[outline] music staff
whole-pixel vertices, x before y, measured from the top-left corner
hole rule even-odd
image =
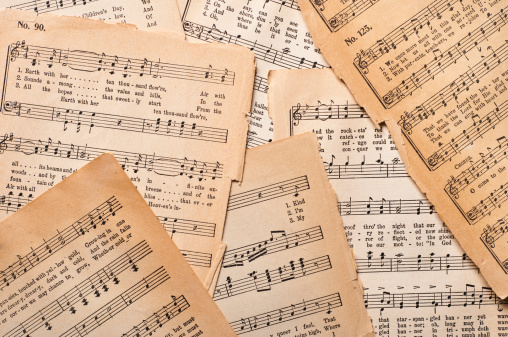
[[[426,83],[434,79],[435,75],[445,71],[445,69],[454,64],[461,58],[466,57],[468,52],[476,48],[478,44],[486,40],[501,29],[508,21],[506,19],[508,15],[504,12],[508,7],[504,7],[500,12],[493,16],[476,29],[470,32],[455,45],[443,52],[436,50],[434,52],[437,56],[430,62],[426,64],[420,69],[412,73],[412,75],[404,80],[398,85],[382,97],[382,100],[387,107],[392,107],[410,95],[415,91],[420,88]]]
[[[148,317],[141,322],[136,325],[126,333],[122,334],[122,337],[141,337],[150,336],[156,332],[160,328],[165,324],[178,315],[190,307],[190,305],[186,299],[183,295],[178,297],[172,296],[173,300],[152,315]]]
[[[458,199],[459,197],[459,193],[476,180],[482,176],[500,162],[507,157],[508,143],[505,137],[498,138],[497,140],[500,144],[486,154],[480,153],[483,158],[471,164],[469,168],[465,170],[457,176],[452,176],[445,188],[446,192]]]
[[[90,134],[94,128],[102,128],[152,134],[164,136],[198,140],[205,141],[223,143],[227,143],[228,130],[224,129],[202,126],[200,126],[195,123],[187,123],[174,120],[148,119],[100,113],[78,110],[67,109],[54,107],[7,101],[4,105],[4,114],[8,115],[62,123],[64,132],[72,125],[77,133],[83,128]]]
[[[281,51],[275,49],[270,46],[260,45],[257,41],[253,42],[242,38],[240,34],[236,36],[229,34],[225,31],[223,32],[214,26],[210,28],[199,24],[188,21],[183,22],[184,30],[187,36],[190,36],[206,42],[217,42],[227,44],[233,44],[246,47],[254,53],[257,60],[262,60],[287,69],[298,68],[298,69],[327,68],[328,66],[290,54],[289,47]]]
[[[321,312],[325,312],[331,315],[332,309],[340,307],[343,305],[341,300],[340,293],[333,293],[333,294],[311,299],[301,301],[291,305],[274,310],[238,320],[229,323],[237,335],[238,335],[270,326],[293,320],[299,318],[309,316]]]
[[[22,207],[30,202],[33,198],[32,194],[30,194],[26,197],[24,197],[22,192],[19,193],[17,197],[13,195],[15,193],[11,191],[6,195],[0,196],[0,211],[3,211],[7,213],[12,212],[16,212]]]
[[[186,234],[202,236],[207,237],[215,237],[215,232],[216,224],[185,219],[180,219],[168,217],[161,216],[157,216],[159,220],[165,229],[171,236],[173,239],[173,235],[177,233],[182,234]]]
[[[409,135],[412,133],[412,129],[430,117],[435,115],[438,110],[452,100],[457,100],[458,95],[462,92],[468,90],[472,84],[479,83],[481,78],[495,69],[506,60],[508,59],[508,40],[502,45],[475,65],[469,68],[469,70],[462,74],[453,81],[413,110],[403,114],[398,122],[405,134]]]
[[[262,202],[288,195],[298,196],[300,192],[304,191],[310,188],[308,181],[307,176],[302,176],[291,179],[258,188],[240,193],[236,194],[230,196],[227,210],[229,211],[244,207],[250,206]]]
[[[321,16],[329,28],[331,32],[336,32],[342,28],[380,1],[381,0],[354,0],[351,4],[347,6],[332,17],[328,19],[322,14],[325,8],[325,4],[328,0],[312,0],[311,2],[316,10]]]
[[[483,242],[491,248],[493,248],[496,246],[495,242],[508,233],[508,215],[503,218],[498,220],[496,224],[492,226],[488,225],[483,229],[483,232],[480,237]],[[508,270],[508,265],[504,267]]]
[[[3,137],[0,141],[0,155],[5,151],[13,151],[20,152],[26,155],[38,155],[90,161],[106,152],[112,153],[117,159],[125,171],[132,169],[136,174],[141,168],[159,175],[173,177],[186,175],[189,179],[195,178],[200,181],[209,179],[214,180],[222,177],[223,171],[223,165],[218,162],[214,163],[192,160],[185,158],[174,158],[157,156],[155,154],[145,154],[90,147],[84,145],[64,144],[59,141],[55,142],[50,138],[46,141],[28,139],[14,136],[11,134]]]
[[[504,184],[497,188],[492,191],[488,197],[482,200],[476,205],[466,212],[466,218],[470,224],[474,224],[486,216],[490,215],[492,211],[501,207],[508,199],[508,184]]]
[[[175,64],[158,61],[153,61],[122,57],[111,55],[99,54],[94,52],[77,50],[72,51],[52,48],[28,45],[18,42],[10,46],[10,59],[12,63],[21,57],[24,59],[29,60],[32,66],[38,65],[42,62],[46,63],[50,68],[57,64],[79,71],[93,72],[98,71],[104,71],[113,75],[116,73],[125,78],[134,75],[141,77],[144,76],[150,76],[156,78],[170,78],[211,83],[234,86],[235,72],[225,69],[221,70],[212,68],[212,66],[206,67],[199,67]]]
[[[50,331],[51,327],[51,321],[67,311],[74,314],[96,297],[99,297],[101,293],[106,292],[113,286],[120,282],[119,277],[123,272],[129,269],[136,273],[139,267],[135,265],[153,251],[144,240],[89,277],[25,320],[17,327],[2,336],[5,337],[24,337],[29,335],[43,327]]]
[[[267,140],[257,136],[254,132],[250,131],[248,131],[247,146],[249,148],[250,148],[272,142],[272,138]]]
[[[44,240],[44,243],[37,247],[27,254],[23,256],[19,255],[18,260],[5,269],[0,271],[0,291],[11,285],[15,280],[47,259],[79,237],[88,233],[93,229],[96,229],[98,225],[104,224],[122,208],[117,199],[113,196],[101,204],[69,226],[58,232],[58,234],[48,240]]]
[[[282,6],[299,11],[300,11],[300,8],[296,0],[264,0],[265,2],[263,6],[263,9],[268,2],[272,2],[276,4],[280,5],[279,12],[281,11],[282,7]]]
[[[94,2],[99,0],[45,0],[38,2],[42,4],[41,7],[35,0],[30,1],[7,7],[9,8],[23,10],[30,10],[40,14],[59,10],[77,6],[84,5],[88,3]]]
[[[491,288],[482,287],[481,291],[476,291],[475,285],[466,285],[465,291],[452,291],[451,288],[446,292],[397,293],[385,292],[376,294],[372,294],[367,291],[364,295],[364,301],[366,308],[371,309],[377,308],[383,311],[386,309],[395,308],[399,309],[408,308],[417,308],[432,307],[435,311],[439,307],[445,307],[460,306],[464,307],[471,306],[478,306],[480,309],[482,305],[497,305],[499,311],[503,311],[506,300],[502,300],[494,294]]]
[[[272,285],[280,284],[284,282],[318,273],[331,268],[331,263],[328,255],[308,260],[301,258],[296,261],[290,261],[288,265],[285,265],[273,270],[266,270],[263,272],[254,271],[245,278],[233,281],[227,276],[226,283],[217,285],[213,297],[214,301],[218,301],[230,297],[253,291],[262,292],[271,290]]]
[[[267,79],[263,77],[257,75],[255,76],[254,85],[254,90],[261,91],[259,92],[267,93],[268,91],[268,86]]]
[[[347,101],[346,104],[335,104],[332,100],[330,104],[325,104],[318,101],[318,105],[310,105],[306,104],[302,107],[301,103],[291,107],[290,114],[294,126],[298,126],[301,120],[318,120],[325,121],[331,119],[367,118],[369,118],[363,107],[362,107],[355,103],[349,104]]]
[[[501,104],[484,116],[472,115],[473,124],[459,133],[446,144],[438,143],[440,149],[432,154],[426,161],[428,163],[428,167],[432,170],[436,169],[459,153],[464,149],[472,144],[499,124],[508,116],[508,101],[504,100]]]
[[[87,335],[113,317],[138,300],[171,278],[163,267],[159,267],[159,268],[143,279],[90,315],[61,335],[60,337],[82,337]]]
[[[212,255],[212,254],[194,251],[186,250],[180,250],[180,251],[190,265],[200,267],[211,267]]]
[[[448,254],[441,256],[437,256],[434,252],[424,256],[420,254],[415,257],[406,257],[401,253],[395,255],[395,257],[388,257],[382,252],[378,258],[374,258],[372,251],[368,251],[366,259],[356,258],[357,270],[360,273],[400,272],[436,271],[445,271],[448,273],[449,270],[478,270],[478,268],[470,258],[465,253],[461,255],[452,255]]]
[[[369,200],[357,200],[353,201],[350,197],[349,201],[343,201],[338,203],[339,207],[339,211],[342,216],[359,215],[380,215],[387,214],[385,215],[400,214],[414,214],[418,215],[425,214],[431,214],[435,213],[434,206],[426,199],[420,199],[406,200],[398,199],[388,200],[383,198],[379,200],[374,200],[370,197]]]
[[[271,237],[268,239],[241,247],[227,250],[224,256],[222,268],[227,268],[243,266],[246,261],[251,262],[261,257],[289,249],[294,248],[323,239],[323,234],[320,226],[317,226],[288,234],[283,230],[271,231]]]
[[[390,52],[391,49],[396,49],[399,44],[408,40],[413,34],[416,35],[423,29],[424,25],[430,27],[432,21],[436,19],[441,19],[441,13],[449,10],[456,3],[460,0],[435,0],[412,17],[396,28],[383,38],[379,40],[373,45],[361,53],[355,60],[355,64],[361,71],[367,68],[378,59],[385,54]]]
[[[333,159],[331,163],[325,163],[326,171],[329,179],[357,179],[380,178],[394,178],[409,177],[402,162],[390,163],[366,163],[363,161],[359,164],[349,164],[349,160],[344,164],[333,164]]]

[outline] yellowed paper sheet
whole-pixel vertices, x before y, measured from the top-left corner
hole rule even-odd
[[[271,71],[269,75],[269,111],[274,123],[274,137],[278,139],[310,131],[315,133],[319,141],[326,173],[337,195],[340,213],[349,245],[353,250],[359,278],[364,288],[364,303],[372,320],[376,336],[398,337],[403,336],[455,336],[459,327],[462,335],[488,336],[503,333],[508,320],[508,303],[496,296],[471,260],[460,247],[454,236],[440,219],[433,206],[424,196],[406,172],[393,140],[385,126],[377,129],[362,107],[358,105],[344,83],[335,76],[332,69],[320,70],[285,70]]]
[[[338,336],[373,336],[371,322],[363,304],[363,291],[358,279],[338,211],[335,195],[325,175],[315,135],[309,133],[247,150],[243,183],[233,185],[229,203],[224,238],[227,248],[218,282],[213,298],[237,334],[244,334],[252,336],[308,336],[315,335]]]
[[[0,327],[3,336],[167,336],[236,336],[231,328],[171,239],[165,233],[155,215],[112,155],[104,154],[0,224]]]
[[[0,122],[1,146],[0,180],[2,187],[0,205],[2,218],[13,212],[104,151],[113,153],[204,283],[211,269],[217,268],[225,216],[231,181],[241,179],[247,133],[246,113],[249,109],[254,75],[254,58],[247,49],[230,46],[189,44],[182,39],[175,39],[163,34],[142,32],[133,27],[67,17],[57,17],[47,14],[37,15],[20,11],[7,11],[0,15],[1,26],[0,51],[4,76]],[[111,44],[111,36],[115,36],[119,44]],[[27,25],[29,30],[19,26],[19,22]]]
[[[145,30],[177,33],[183,37],[183,29],[181,24],[178,6],[175,0],[131,0],[125,1],[103,0],[35,0],[28,1],[24,0],[0,0],[0,8],[9,8],[30,11],[41,14],[50,12],[54,14],[63,15],[125,23],[134,24],[140,29]]]
[[[505,234],[508,205],[508,177],[506,169],[506,118],[507,114],[508,46],[506,40],[508,20],[506,2],[494,0],[484,1],[467,0],[401,1],[348,1],[344,3],[301,0],[300,5],[315,41],[339,77],[345,81],[357,99],[377,124],[385,121],[406,164],[409,173],[436,208],[440,215],[498,295],[503,298],[508,297],[508,253]]]

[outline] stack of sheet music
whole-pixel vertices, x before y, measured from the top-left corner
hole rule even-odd
[[[340,0],[124,0],[0,0],[0,67],[2,71],[0,137],[0,337],[105,336],[215,337],[243,335],[264,337],[363,336],[508,337],[508,117],[508,77],[507,4],[498,0]]]

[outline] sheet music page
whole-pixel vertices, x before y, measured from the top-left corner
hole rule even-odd
[[[6,11],[1,14],[1,24],[0,51],[4,76],[0,121],[1,163],[0,216],[4,218],[92,159],[105,152],[113,153],[207,288],[224,250],[221,241],[231,182],[242,178],[247,132],[246,115],[250,108],[254,73],[254,57],[247,49],[234,46],[194,44],[164,34],[143,32],[133,27],[47,14],[37,16],[23,11]],[[111,45],[110,36],[116,36],[117,43]]]
[[[216,1],[206,0],[182,0],[179,4],[183,16],[182,20],[185,33],[189,41],[213,42],[238,45],[247,47],[256,55],[257,69],[254,87],[253,102],[249,118],[249,127],[248,148],[256,146],[272,141],[273,136],[272,124],[267,111],[268,104],[267,95],[267,79],[268,71],[273,69],[310,68],[323,68],[328,66],[315,45],[307,29],[296,0],[261,0],[257,1],[243,0],[220,0]]]
[[[337,78],[331,69],[322,70],[274,71],[269,74],[269,112],[274,121],[275,139],[312,131],[318,136],[326,172],[338,197],[340,211],[349,244],[354,253],[359,278],[364,287],[364,302],[372,319],[377,336],[400,337],[424,336],[428,337],[505,336],[508,322],[508,304],[497,297],[479,273],[476,266],[460,247],[455,237],[443,223],[432,204],[425,198],[405,171],[393,140],[385,127],[377,129],[362,108],[358,105],[344,83]]]
[[[233,183],[228,209],[224,238],[227,248],[213,298],[237,334],[251,336],[373,336],[371,323],[362,301],[362,285],[358,282],[353,261],[338,212],[335,195],[325,175],[315,135],[307,134],[247,150],[244,178],[241,184]]]
[[[236,336],[231,328],[175,245],[165,233],[155,215],[112,155],[106,154],[96,159],[0,224],[0,328],[3,336],[92,336]]]
[[[503,298],[508,297],[508,244],[504,236],[508,206],[508,177],[506,169],[506,128],[508,65],[508,46],[507,37],[508,11],[505,1],[494,0],[374,1],[369,0],[336,2],[318,0],[304,1],[299,2],[314,38],[339,77],[345,80],[359,102],[377,123],[385,122],[405,160],[409,174],[432,203],[464,249],[479,268],[497,295]]]
[[[132,0],[119,2],[111,0],[33,0],[29,1],[23,0],[0,0],[0,8],[9,8],[30,11],[41,14],[50,12],[55,14],[81,17],[83,18],[103,20],[125,23],[135,24],[140,29],[154,31],[171,32],[183,35],[183,30],[181,25],[180,16],[176,0],[144,0],[134,1]]]

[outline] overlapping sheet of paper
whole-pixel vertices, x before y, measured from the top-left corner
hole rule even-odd
[[[56,17],[49,14],[37,15],[20,11],[5,11],[0,14],[0,53],[2,58],[3,86],[0,121],[1,182],[0,217],[6,217],[92,159],[105,152],[113,153],[203,282],[212,277],[221,256],[221,240],[231,180],[240,180],[242,175],[247,128],[245,116],[250,107],[254,70],[254,60],[249,51],[241,47],[191,44],[164,34],[143,32],[133,27],[67,17]]]
[[[408,172],[427,196],[460,243],[498,295],[503,298],[508,297],[508,260],[506,240],[506,225],[508,193],[506,124],[507,117],[508,45],[506,38],[508,20],[506,3],[502,1],[447,0],[407,1],[394,0],[376,1],[347,1],[343,3],[317,0],[301,0],[300,5],[315,41],[338,76],[346,82],[359,102],[377,123],[386,122],[407,165]]]
[[[318,150],[319,145],[314,134],[308,133],[247,150],[244,178],[241,184],[233,184],[228,210],[224,240],[228,247],[226,252],[213,298],[238,335],[265,336],[306,336],[322,334],[332,336],[372,336],[372,326],[363,303],[363,290],[358,280],[352,258],[338,212],[336,197],[326,177]]]
[[[30,11],[40,14],[52,12],[50,13],[61,15],[76,16],[84,18],[134,24],[140,29],[153,31],[170,32],[183,36],[183,30],[180,21],[180,17],[178,7],[176,0],[170,0],[164,1],[160,0],[128,1],[102,0],[34,0],[30,1],[0,0],[0,8],[7,8]]]
[[[0,289],[1,317],[0,328],[3,336],[146,336],[154,334],[201,336],[236,336],[231,328],[171,239],[166,234],[155,215],[112,155],[104,154],[1,223],[0,230]]]

